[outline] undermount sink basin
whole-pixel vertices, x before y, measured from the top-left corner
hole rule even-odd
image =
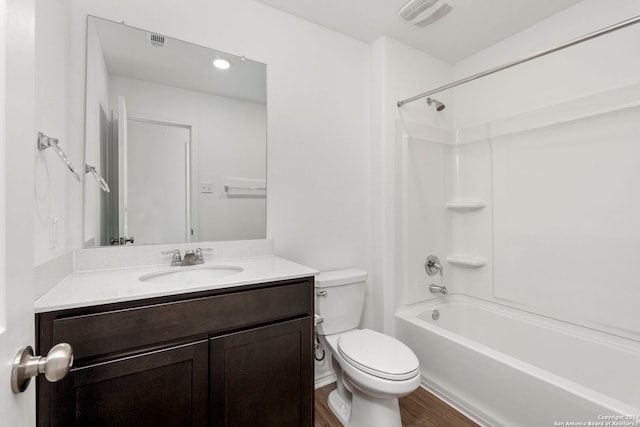
[[[215,279],[236,274],[242,272],[243,268],[236,266],[191,266],[187,267],[174,267],[173,269],[150,273],[140,276],[139,280],[144,282],[163,283],[180,283],[189,284],[208,283]]]

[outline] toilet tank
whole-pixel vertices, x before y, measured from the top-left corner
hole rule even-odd
[[[317,332],[321,335],[329,335],[346,331],[358,327],[364,306],[367,272],[357,269],[343,269],[333,271],[323,272],[315,277],[315,313],[323,318],[323,322],[317,325]]]

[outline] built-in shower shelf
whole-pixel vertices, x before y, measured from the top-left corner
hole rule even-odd
[[[485,266],[488,261],[484,258],[476,256],[460,255],[451,255],[446,258],[448,263],[461,267],[470,268],[479,268]]]
[[[487,206],[487,202],[483,200],[453,200],[446,202],[446,207],[451,210],[456,211],[473,211],[482,209]]]

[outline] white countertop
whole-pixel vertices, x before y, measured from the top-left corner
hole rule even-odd
[[[119,302],[223,288],[267,282],[313,276],[317,275],[318,271],[273,255],[263,255],[252,257],[219,259],[215,261],[207,261],[199,266],[189,267],[170,267],[167,263],[158,265],[73,272],[34,302],[36,313]],[[241,267],[243,271],[231,275],[208,280],[207,283],[157,283],[140,281],[139,277],[148,273],[206,266],[228,266],[230,265]]]

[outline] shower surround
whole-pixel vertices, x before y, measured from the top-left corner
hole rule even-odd
[[[635,71],[640,67],[640,29],[638,25],[510,69],[436,96],[448,98],[446,111],[436,112],[424,102],[401,108],[395,134],[396,232],[395,297],[397,334],[419,354],[426,385],[462,409],[495,425],[541,425],[514,418],[507,404],[489,397],[500,395],[503,386],[518,394],[521,386],[537,388],[541,378],[555,377],[559,387],[573,395],[588,395],[586,400],[572,407],[568,395],[559,394],[549,407],[534,405],[519,412],[538,414],[538,420],[548,421],[543,414],[573,414],[574,418],[557,421],[597,420],[598,415],[640,415],[640,402],[634,394],[614,392],[640,382],[640,373],[633,363],[621,364],[610,356],[619,347],[636,358],[640,351],[640,284],[640,203],[637,197],[640,186],[640,82]],[[467,77],[491,65],[523,55],[518,46],[529,46],[549,28],[561,28],[599,9],[595,2],[588,1],[455,66],[455,78]],[[415,312],[408,321],[406,313],[427,300],[445,302],[461,297],[489,305],[490,310],[471,309],[460,312],[460,327],[476,325],[486,335],[498,336],[497,341],[485,343],[477,336],[465,342],[479,343],[472,356],[455,331],[442,332],[426,310],[422,320]],[[599,368],[597,363],[572,376],[551,368],[554,364],[579,367],[596,347],[574,346],[575,340],[606,345],[596,352],[600,365],[613,364],[626,375],[590,380],[591,371]],[[535,340],[551,364],[544,365],[493,344]],[[428,277],[424,271],[424,260],[428,254],[436,254],[444,263],[444,277]],[[508,327],[520,315],[554,326],[535,331]],[[509,359],[516,370],[497,381],[486,366]],[[485,369],[484,400],[467,399],[477,378]],[[485,314],[494,308],[512,310],[501,329]],[[459,384],[451,368],[456,360],[467,366],[470,376]],[[434,296],[427,290],[431,284],[446,285],[452,296]],[[630,17],[607,15],[605,25]],[[574,28],[575,36],[594,30],[587,26],[581,30]],[[556,30],[557,42],[568,39],[564,32]],[[564,335],[553,334],[554,328],[562,329]]]

